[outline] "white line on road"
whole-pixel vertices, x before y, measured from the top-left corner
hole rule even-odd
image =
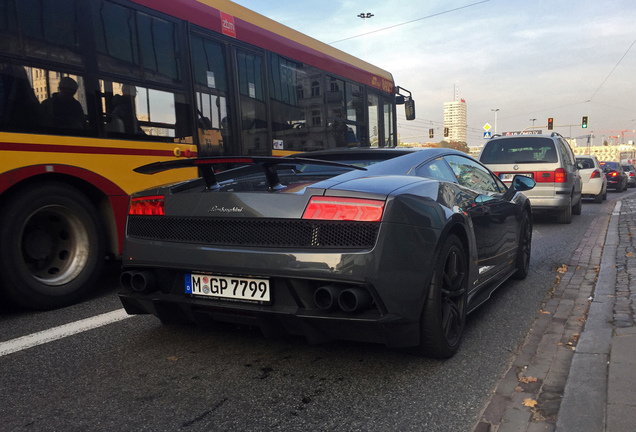
[[[120,309],[111,312],[85,319],[56,327],[0,343],[0,357],[39,345],[54,341],[69,336],[106,325],[132,317],[132,315],[128,315],[124,309]]]

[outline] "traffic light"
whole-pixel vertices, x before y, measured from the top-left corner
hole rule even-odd
[[[581,127],[583,128],[587,128],[588,126],[588,116],[583,116],[582,119]]]
[[[553,118],[548,118],[548,124],[547,129],[549,130],[553,130]]]
[[[430,128],[432,129],[429,129],[429,138],[434,138],[434,129]]]
[[[449,135],[449,129],[448,127],[444,127],[444,137],[448,137]]]

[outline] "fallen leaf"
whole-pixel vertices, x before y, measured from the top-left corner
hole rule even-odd
[[[564,264],[557,270],[560,273],[566,273],[568,269],[568,266]]]
[[[176,361],[180,358],[175,356],[171,356],[166,359],[172,361]]]
[[[633,257],[635,256],[633,252],[630,252],[626,254],[625,257]]]
[[[577,319],[579,320],[577,321],[584,322],[587,320],[583,317]]]
[[[540,313],[545,314],[550,314],[550,312],[548,311],[540,310]]]
[[[521,377],[519,380],[520,382],[525,383],[529,383],[536,382],[537,380],[537,378],[527,376],[529,377]]]
[[[560,342],[556,345],[561,346],[564,344]]]
[[[537,405],[537,401],[530,398],[526,398],[523,403],[524,406],[529,407],[534,407]]]
[[[516,386],[515,389],[516,392],[523,392],[523,390],[520,386]]]

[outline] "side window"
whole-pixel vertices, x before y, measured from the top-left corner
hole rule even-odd
[[[560,146],[561,152],[565,161],[568,165],[574,165],[574,161],[571,149],[565,140],[559,139],[558,140]]]
[[[95,128],[88,123],[87,97],[84,82],[84,78],[80,75],[69,74],[58,71],[0,63],[0,130],[81,136],[96,135]]]
[[[80,67],[83,63],[80,53],[79,37],[79,21],[76,0],[59,0],[53,1],[31,0],[22,0],[16,1],[0,0],[0,51],[55,61]]]
[[[461,156],[452,155],[444,157],[453,171],[460,185],[470,188],[490,192],[499,192],[499,187],[488,170],[476,162]]]
[[[100,79],[101,101],[102,108],[104,115],[103,120],[106,136],[115,138],[138,139],[168,142],[179,142],[192,143],[189,108],[186,102],[184,94],[159,90],[131,84]]]
[[[106,1],[102,1],[96,14],[95,21],[95,36],[97,49],[99,69],[103,72],[114,73],[130,77],[143,78],[154,82],[171,84],[180,81],[180,59],[179,46],[176,27],[173,23]]]
[[[453,172],[449,167],[444,158],[440,157],[417,168],[416,173],[419,176],[438,180],[442,181],[446,181],[456,183],[457,179]]]

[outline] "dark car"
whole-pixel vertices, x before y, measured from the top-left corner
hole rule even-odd
[[[463,335],[466,315],[486,300],[508,277],[524,278],[528,271],[531,247],[532,225],[530,201],[520,191],[532,189],[535,181],[519,175],[508,189],[491,171],[465,153],[446,149],[363,149],[315,152],[293,157],[250,157],[185,159],[148,165],[135,170],[147,174],[184,166],[199,166],[202,178],[136,193],[131,198],[124,248],[120,299],[129,314],[152,313],[164,323],[199,323],[226,322],[258,326],[266,336],[284,334],[304,335],[311,343],[338,339],[382,343],[390,347],[415,347],[418,353],[440,358],[453,356]],[[248,164],[218,173],[219,165]]]
[[[636,169],[633,165],[629,164],[625,165],[621,165],[623,169],[627,176],[628,183],[628,187],[632,188],[636,187]]]
[[[599,162],[607,179],[607,187],[614,189],[619,192],[625,191],[628,186],[628,178],[621,165],[617,162],[603,161],[605,162]]]

